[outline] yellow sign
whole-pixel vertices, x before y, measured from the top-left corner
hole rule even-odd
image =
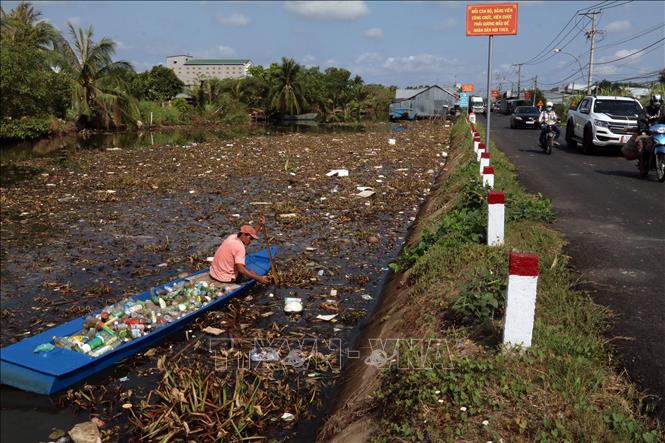
[[[539,107],[542,107],[543,105],[544,104],[542,100],[539,100],[537,103],[538,108]]]

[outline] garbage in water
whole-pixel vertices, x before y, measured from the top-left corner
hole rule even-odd
[[[337,317],[337,314],[323,315],[325,314],[320,314],[315,318],[326,321],[331,321]]]
[[[296,418],[295,417],[293,414],[286,412],[281,416],[281,419],[288,422],[288,421],[292,421]]]
[[[373,299],[373,297],[371,295],[367,294],[363,294],[362,293],[361,298],[363,298],[363,299],[368,301]]]
[[[272,362],[279,361],[280,357],[278,353],[273,349],[268,348],[264,349],[252,349],[249,354],[251,361],[260,362]]]
[[[302,311],[303,309],[302,300],[299,298],[290,297],[286,297],[285,302],[284,311],[288,313],[298,313]]]
[[[367,198],[372,196],[376,194],[376,192],[372,190],[365,190],[357,194],[356,195],[356,196],[364,198]]]
[[[389,139],[388,140],[389,145],[396,145],[396,139],[391,138]]]
[[[346,169],[333,169],[326,174],[326,176],[330,177],[335,176],[341,177],[345,177],[349,176],[349,171]]]
[[[209,326],[201,330],[204,332],[204,333],[216,336],[220,335],[225,332],[223,331],[225,330],[217,328]]]
[[[74,443],[101,443],[101,435],[97,426],[91,421],[87,421],[89,422],[80,423],[76,425],[68,432],[69,436]]]

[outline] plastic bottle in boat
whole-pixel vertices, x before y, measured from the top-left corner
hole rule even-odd
[[[75,343],[70,339],[67,337],[55,337],[54,335],[53,339],[54,345],[57,347],[65,349],[72,350],[76,347]]]

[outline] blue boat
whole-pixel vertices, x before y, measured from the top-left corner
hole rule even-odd
[[[94,357],[68,349],[56,348],[50,352],[33,352],[38,345],[51,341],[54,336],[60,337],[74,335],[82,329],[85,316],[44,331],[37,335],[0,349],[0,383],[39,394],[51,395],[69,387],[154,344],[168,335],[177,331],[189,322],[209,310],[221,307],[231,299],[244,293],[257,282],[249,280],[197,310],[161,327],[150,333],[126,343],[98,357]],[[266,250],[246,256],[246,266],[259,275],[266,275],[270,268],[270,261]],[[194,279],[208,273],[208,268],[158,287],[162,288]],[[150,297],[150,292],[146,291],[133,297],[137,301],[147,301]],[[272,254],[276,254],[276,248],[271,247]]]

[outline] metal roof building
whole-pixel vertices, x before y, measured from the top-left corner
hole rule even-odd
[[[397,89],[395,98],[389,106],[390,110],[399,109],[408,109],[418,117],[426,117],[445,116],[448,109],[453,107],[457,99],[455,90],[452,88],[445,88],[437,85],[433,85],[426,88],[416,89]]]
[[[176,75],[186,86],[190,87],[196,84],[201,80],[208,78],[217,78],[221,79],[230,78],[243,78],[247,76],[252,65],[251,60],[247,59],[196,59],[188,55],[167,56],[167,67],[173,70]]]

